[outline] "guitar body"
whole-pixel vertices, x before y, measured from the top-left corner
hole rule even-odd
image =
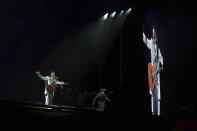
[[[48,92],[48,93],[52,93],[52,92],[56,91],[57,84],[50,84],[52,85],[48,85],[47,84],[46,89]]]
[[[156,76],[152,74],[155,74],[157,70],[156,68],[156,64],[149,63],[148,66],[148,75],[149,87],[151,91],[152,92],[153,92],[156,82]]]

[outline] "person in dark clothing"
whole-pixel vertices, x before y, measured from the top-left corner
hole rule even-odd
[[[104,111],[106,102],[107,99],[108,102],[112,102],[111,101],[107,96],[105,93],[105,90],[107,89],[101,88],[98,94],[95,96],[92,104],[93,107],[95,103],[98,98],[97,104],[98,102],[98,108],[102,111]]]

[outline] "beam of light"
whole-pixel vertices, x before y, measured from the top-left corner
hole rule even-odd
[[[132,9],[130,7],[126,12],[127,16],[131,11]]]
[[[108,16],[108,13],[107,13],[103,16],[103,20],[106,20]]]
[[[116,12],[113,12],[110,16],[113,18],[115,16]]]
[[[123,9],[119,14],[118,16],[120,17],[124,12]]]

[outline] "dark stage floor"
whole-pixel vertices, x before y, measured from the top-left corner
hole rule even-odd
[[[154,130],[160,130],[164,131],[164,130],[168,131],[173,130],[184,130],[188,129],[190,130],[197,129],[196,123],[196,117],[188,116],[173,117],[165,116],[158,116],[160,117],[155,116],[135,114],[123,113],[118,113],[104,112],[97,110],[94,108],[80,108],[68,106],[47,106],[39,104],[32,103],[16,102],[5,101],[1,101],[0,104],[2,125],[0,129],[19,130],[50,130],[93,130],[104,130],[102,129],[111,130]]]

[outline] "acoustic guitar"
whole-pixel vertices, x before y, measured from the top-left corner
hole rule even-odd
[[[54,84],[48,85],[46,85],[46,90],[49,92],[47,93],[52,93],[53,92],[57,90],[55,89],[59,86],[66,85],[68,85],[68,83],[65,83],[61,85]]]
[[[160,73],[163,69],[163,67],[162,67],[157,70],[157,68],[156,64],[149,63],[148,66],[148,75],[149,87],[152,93],[156,84],[157,79],[156,76],[159,72]]]
[[[56,84],[52,84],[50,85],[46,85],[46,89],[48,93],[52,93],[52,92],[56,91],[56,89],[58,85]]]

